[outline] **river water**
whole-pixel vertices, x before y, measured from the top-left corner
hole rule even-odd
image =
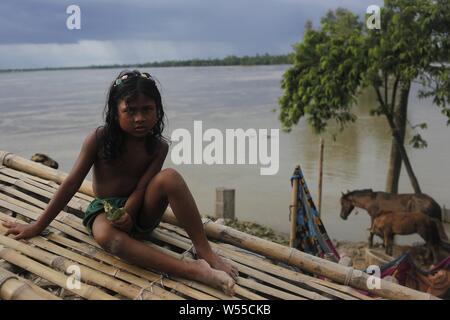
[[[46,153],[59,162],[61,171],[69,171],[88,132],[102,123],[102,113],[108,85],[120,70],[116,69],[99,70],[47,71],[0,73],[0,148],[27,158],[37,152]],[[194,121],[202,121],[203,129],[216,128],[223,132],[227,129],[274,129],[281,128],[274,109],[281,94],[280,84],[281,76],[288,66],[191,67],[144,69],[158,79],[168,120],[165,135],[170,137],[173,130],[183,127],[193,133]],[[164,167],[174,167],[183,174],[196,200],[202,214],[214,215],[215,187],[236,188],[236,217],[266,225],[284,233],[289,232],[290,177],[296,164],[300,164],[313,197],[317,201],[317,182],[319,147],[319,139],[302,119],[291,133],[279,133],[279,172],[269,176],[260,175],[260,165],[174,165],[169,154]],[[339,198],[342,191],[366,188],[384,191],[391,138],[385,118],[369,116],[369,110],[376,105],[374,93],[366,91],[359,97],[356,110],[358,120],[333,140],[330,134],[325,134],[323,182],[322,218],[331,237],[340,240],[366,240],[369,217],[363,210],[357,215],[352,214],[346,222],[339,218]],[[428,122],[428,129],[421,132],[429,146],[424,150],[407,149],[423,191],[434,197],[441,206],[450,207],[450,131],[444,118],[430,100],[419,100],[416,96],[418,88],[413,86],[410,98],[408,119],[412,125],[423,122]],[[400,185],[400,192],[412,192],[409,181],[403,169]],[[338,127],[330,126],[331,131],[336,131]],[[411,128],[407,134],[411,136]]]

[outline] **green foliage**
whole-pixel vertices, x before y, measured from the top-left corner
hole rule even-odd
[[[308,115],[308,121],[318,134],[325,130],[328,120],[333,119],[344,129],[346,123],[355,121],[356,116],[349,111],[356,98],[356,91],[361,81],[362,70],[365,66],[365,61],[361,59],[363,44],[363,39],[361,35],[362,25],[357,21],[357,17],[350,12],[340,8],[336,13],[330,12],[322,20],[322,30],[317,31],[312,29],[306,31],[303,41],[295,46],[294,66],[286,71],[281,84],[285,94],[279,100],[281,108],[279,117],[285,131],[289,131],[294,124],[303,116]]]
[[[418,128],[423,129],[427,129],[428,125],[427,127],[427,123],[422,123],[412,126],[413,129]]]
[[[400,90],[410,87],[412,81],[419,80],[423,86],[419,93],[419,97],[432,97],[435,104],[441,108],[450,125],[450,110],[447,106],[450,102],[450,72],[449,68],[450,46],[449,30],[450,26],[450,0],[385,0],[384,6],[381,10],[381,30],[366,30],[355,14],[342,8],[327,13],[321,20],[320,28],[314,29],[311,25],[306,29],[303,40],[294,45],[294,57],[293,66],[284,73],[281,85],[284,94],[279,98],[280,109],[279,118],[285,131],[289,131],[304,116],[317,133],[325,131],[330,121],[338,122],[341,130],[349,123],[355,121],[356,117],[351,111],[359,90],[371,86],[378,92],[379,108],[370,111],[372,115],[392,116],[395,100],[394,95],[389,97],[384,89],[389,87],[392,92],[392,84]],[[417,134],[411,141],[413,146],[424,147],[427,143]]]
[[[426,148],[427,146],[427,142],[424,140],[423,139],[420,134],[415,134],[411,139],[409,143],[415,148],[420,149]]]

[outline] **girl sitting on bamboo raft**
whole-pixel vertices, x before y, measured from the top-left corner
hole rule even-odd
[[[36,222],[29,225],[5,222],[4,226],[8,228],[7,234],[13,234],[15,239],[25,239],[39,235],[66,205],[80,187],[89,170],[93,166],[93,188],[96,198],[89,206],[82,222],[99,245],[109,252],[133,264],[165,273],[202,282],[219,288],[229,295],[233,295],[233,289],[238,272],[231,264],[213,252],[206,237],[199,212],[189,189],[181,175],[173,169],[161,169],[168,152],[168,145],[162,134],[164,127],[164,113],[160,93],[153,78],[147,73],[126,70],[121,72],[110,86],[105,107],[105,124],[92,132],[86,137],[78,157],[71,171]],[[177,219],[187,232],[192,241],[199,259],[191,261],[179,260],[146,245],[136,239],[136,235],[149,234],[159,223],[169,203]],[[121,216],[116,219],[108,219],[105,206],[117,213],[119,208]]]

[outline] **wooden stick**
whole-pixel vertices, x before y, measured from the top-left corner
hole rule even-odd
[[[322,188],[323,170],[323,164],[324,144],[324,140],[321,136],[320,141],[319,160],[319,164],[318,183],[318,204],[317,208],[319,216],[320,218],[321,214],[322,192]]]
[[[298,198],[298,186],[299,178],[297,177],[299,173],[299,166],[297,166],[292,175],[296,177],[292,179],[291,199],[290,212],[290,239],[289,243],[290,247],[294,247],[295,246],[297,230],[297,220]]]

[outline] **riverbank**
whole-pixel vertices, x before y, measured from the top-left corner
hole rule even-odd
[[[151,68],[174,67],[197,67],[220,66],[252,66],[275,65],[287,65],[292,63],[292,54],[278,55],[271,55],[267,53],[262,55],[248,56],[239,56],[231,55],[223,58],[207,59],[170,60],[150,62],[146,63],[128,64],[99,65],[83,66],[53,67],[17,69],[0,69],[0,73],[5,72],[17,72],[40,71],[74,70],[95,69],[103,69],[120,68],[124,69],[141,68]]]

